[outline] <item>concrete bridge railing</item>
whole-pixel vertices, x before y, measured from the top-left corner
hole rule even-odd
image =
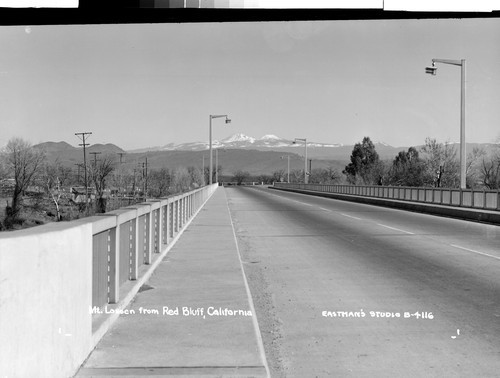
[[[187,225],[218,187],[214,184],[193,191],[124,208],[100,215],[69,222],[61,222],[13,232],[0,233],[0,341],[0,377],[67,377],[73,375],[113,322],[133,298],[141,286],[149,277]]]
[[[390,199],[404,201],[443,205],[470,208],[493,210],[500,211],[500,191],[480,191],[444,188],[404,187],[386,186],[365,186],[343,185],[304,184],[296,183],[275,183],[273,187],[285,189],[296,189],[328,193],[333,193],[366,197]]]

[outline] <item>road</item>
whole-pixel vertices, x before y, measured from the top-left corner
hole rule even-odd
[[[245,271],[252,294],[271,372],[274,377],[500,377],[500,227],[368,205],[278,191],[260,187],[234,187],[225,189]]]

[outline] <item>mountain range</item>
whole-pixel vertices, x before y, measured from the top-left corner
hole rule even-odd
[[[291,169],[303,169],[304,142],[298,141],[295,145],[292,140],[281,138],[275,135],[266,135],[261,138],[256,138],[237,133],[220,140],[213,140],[213,149],[218,151],[219,163],[228,174],[239,169],[246,170],[253,174],[269,174],[276,170],[286,168],[286,156],[290,155],[290,163]],[[92,161],[99,158],[100,154],[114,154],[124,168],[135,169],[147,159],[149,168],[156,169],[163,167],[174,169],[181,166],[200,166],[204,163],[208,166],[209,156],[208,151],[209,147],[207,142],[194,142],[177,144],[171,143],[161,146],[126,151],[112,143],[102,144],[93,144],[87,147],[87,160]],[[313,159],[313,167],[335,167],[341,171],[349,161],[354,145],[348,145],[308,141],[307,146],[308,159]],[[45,151],[49,161],[59,160],[63,165],[75,167],[83,161],[82,147],[71,145],[65,142],[46,142],[34,146]],[[379,142],[374,142],[376,150],[382,160],[393,159],[401,151],[405,150],[409,147],[395,147]],[[487,144],[467,143],[467,151],[471,151],[475,146],[482,146],[488,153],[499,145]],[[414,146],[418,149],[422,146]]]
[[[303,155],[304,151],[304,144],[301,140],[294,144],[294,140],[282,138],[278,136],[270,134],[264,136],[260,138],[255,138],[241,133],[237,133],[220,140],[212,140],[212,147],[215,149],[241,149],[263,151],[278,151]],[[325,143],[313,141],[307,141],[307,147],[308,157],[317,159],[336,160],[348,161],[354,145],[345,145],[338,143]],[[151,147],[127,151],[130,153],[141,153],[157,151],[198,151],[209,150],[209,143],[205,141],[203,142],[193,142],[176,144],[171,143],[161,146]],[[406,147],[399,148],[393,147],[381,142],[374,142],[375,146],[379,154],[382,158],[393,157],[400,151]]]

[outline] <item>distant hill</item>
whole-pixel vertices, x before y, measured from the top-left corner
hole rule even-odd
[[[74,151],[77,149],[68,143],[63,141],[60,142],[46,142],[35,145],[33,147],[44,151],[48,153],[52,153],[56,152],[57,153],[63,151]]]
[[[267,174],[271,174],[280,169],[287,170],[288,160],[286,156],[290,154],[290,170],[303,169],[304,165],[304,161],[302,157],[295,153],[286,153],[275,151],[243,150],[242,149],[227,149],[218,151],[218,161],[222,169],[222,175],[231,175],[236,171],[241,169],[247,171],[252,175]],[[170,169],[174,169],[180,167],[196,167],[201,168],[204,160],[205,167],[209,167],[209,155],[208,151],[156,151],[145,153],[129,153],[123,156],[123,161],[122,166],[126,169],[133,169],[144,163],[147,157],[148,164],[148,168],[153,169],[159,169],[163,167]],[[313,160],[312,168],[328,167],[343,168],[346,163],[330,160]],[[213,153],[213,163],[215,166],[216,160],[215,150]]]
[[[303,169],[304,165],[303,155],[305,146],[300,142],[296,145],[279,137],[267,135],[260,139],[255,139],[241,134],[237,134],[214,143],[213,156],[213,162],[215,166],[216,149],[219,156],[219,163],[222,167],[224,175],[230,175],[240,169],[248,171],[251,175],[270,174],[280,169],[287,169],[287,155],[290,155],[290,170]],[[205,155],[205,166],[209,167],[209,154],[207,145],[195,143],[182,145],[183,149],[179,149],[180,145],[169,145],[168,149],[164,146],[156,149],[152,148],[125,152],[122,148],[110,143],[90,145],[87,149],[87,157],[88,161],[95,158],[91,153],[98,152],[115,156],[117,163],[123,169],[131,171],[140,169],[147,158],[149,170],[163,168],[174,169],[180,167],[202,167],[203,161]],[[312,143],[308,143],[308,159],[312,159],[312,168],[334,168],[341,172],[349,161],[354,145],[348,145]],[[83,162],[83,147],[74,147],[65,142],[46,142],[35,146],[44,150],[49,161],[57,160],[62,164],[76,169],[76,165]],[[375,142],[375,148],[382,160],[393,160],[399,151],[406,151],[409,147],[393,147],[383,143]],[[488,154],[499,147],[494,144],[487,144],[467,143],[468,154],[475,147],[482,147]],[[419,150],[423,146],[414,146]],[[458,157],[458,144],[456,144]]]
[[[103,154],[124,153],[125,153],[125,150],[113,144],[109,143],[105,144],[93,144],[88,147],[87,151],[92,152],[99,152]]]
[[[49,162],[53,162],[58,161],[62,164],[70,167],[83,162],[83,148],[79,146],[77,147],[73,146],[66,142],[63,141],[59,142],[44,142],[33,146],[36,148],[44,151]],[[126,153],[123,149],[111,143],[105,144],[92,144],[86,148],[87,156],[88,159],[93,158],[90,154],[93,152],[99,152],[102,154],[118,155],[120,153]]]

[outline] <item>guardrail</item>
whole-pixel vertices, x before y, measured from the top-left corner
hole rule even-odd
[[[481,191],[458,189],[440,188],[404,187],[382,186],[364,186],[342,185],[303,184],[299,183],[274,183],[274,187],[284,189],[296,189],[328,193],[332,193],[365,197],[389,199],[412,202],[481,209],[500,211],[500,191]]]
[[[120,299],[120,286],[128,280],[137,280],[141,266],[151,264],[153,255],[160,253],[163,247],[169,243],[210,196],[216,188],[217,184],[182,194],[173,196],[163,199],[154,200],[108,212],[92,218],[93,253],[92,281],[93,285],[92,298],[92,306],[98,308],[108,304],[117,303]]]
[[[147,280],[186,227],[190,220],[217,189],[215,183],[193,191],[124,208],[100,215],[67,222],[55,222],[40,226],[17,231],[0,233],[0,341],[0,376],[19,377],[72,377],[81,364]]]

